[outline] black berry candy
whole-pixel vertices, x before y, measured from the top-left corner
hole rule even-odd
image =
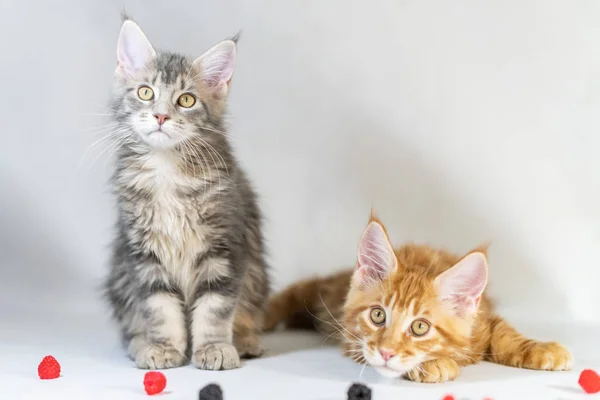
[[[357,383],[355,383],[348,389],[348,400],[371,400],[371,389],[365,385]]]
[[[201,389],[199,393],[199,400],[223,400],[223,393],[219,385],[215,384],[208,384],[208,385]]]

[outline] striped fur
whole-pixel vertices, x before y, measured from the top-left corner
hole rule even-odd
[[[158,51],[143,67],[129,74],[117,74],[112,110],[117,134],[116,169],[111,183],[117,200],[118,218],[110,272],[105,283],[106,296],[130,354],[139,368],[159,369],[181,366],[191,360],[198,368],[214,370],[235,368],[240,365],[240,357],[259,356],[263,351],[259,340],[269,287],[262,236],[261,217],[255,193],[248,178],[237,162],[229,143],[223,120],[226,106],[226,93],[209,86],[200,65],[181,55]],[[152,142],[149,135],[163,135],[158,131],[148,133],[147,127],[157,128],[153,113],[167,113],[170,119],[165,123],[165,143]],[[186,110],[176,103],[181,93],[192,93],[198,102]],[[137,90],[143,85],[151,87],[156,96],[150,101],[140,101]]]
[[[545,370],[569,370],[574,361],[568,350],[558,343],[536,341],[522,336],[495,312],[485,293],[474,301],[475,309],[470,311],[452,298],[440,297],[440,277],[474,253],[476,259],[485,260],[487,248],[483,245],[463,257],[426,246],[409,244],[393,249],[381,223],[373,217],[367,229],[379,226],[380,235],[363,236],[360,248],[364,251],[365,244],[377,251],[359,254],[357,269],[342,271],[328,277],[305,280],[292,285],[271,299],[266,322],[266,330],[273,330],[281,323],[291,327],[315,327],[339,343],[347,356],[358,362],[373,365],[383,376],[394,377],[402,376],[413,381],[432,383],[455,379],[459,375],[461,367],[484,360],[521,368]],[[411,324],[426,320],[431,326],[425,335],[416,337]],[[386,315],[385,323],[376,325],[371,318],[372,311],[381,309]],[[374,273],[364,272],[364,262],[382,266]],[[470,291],[471,287],[463,286],[456,294]]]

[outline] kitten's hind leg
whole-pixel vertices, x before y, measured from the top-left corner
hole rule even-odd
[[[264,317],[264,312],[261,310],[257,310],[253,313],[248,310],[240,309],[236,315],[234,323],[234,344],[237,349],[240,356],[245,359],[260,357],[264,352],[264,348],[262,347],[260,338]]]
[[[551,371],[570,370],[573,364],[573,358],[569,351],[563,346],[554,342],[540,342],[525,337],[519,333],[509,324],[505,320],[498,316],[491,316],[491,336],[489,350],[487,357],[488,360],[496,363],[520,368]]]
[[[264,328],[269,289],[268,284],[268,278],[265,271],[265,267],[260,254],[250,259],[248,270],[242,283],[241,294],[236,309],[233,328],[234,335],[233,342],[240,356],[247,359],[259,357],[264,353],[264,349],[261,344],[261,335]]]

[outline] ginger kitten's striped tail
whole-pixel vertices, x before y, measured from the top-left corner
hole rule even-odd
[[[273,331],[279,324],[283,323],[286,327],[305,328],[315,328],[311,321],[310,314],[314,308],[315,301],[319,298],[318,293],[321,279],[316,278],[297,282],[291,285],[282,291],[273,296],[270,300],[265,323],[265,331]]]
[[[293,284],[271,298],[269,305],[265,323],[265,331],[272,331],[280,324],[284,324],[287,328],[306,329],[320,329],[321,322],[328,324],[334,321],[345,300],[349,287],[352,270],[342,272],[326,277],[303,280]]]

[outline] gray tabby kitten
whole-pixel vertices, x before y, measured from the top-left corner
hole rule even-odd
[[[140,28],[132,20],[124,20],[118,42],[115,94],[112,109],[120,136],[115,173],[112,180],[118,203],[118,223],[110,273],[106,282],[106,294],[131,355],[139,369],[161,369],[184,365],[189,358],[199,369],[218,370],[237,368],[241,357],[261,356],[260,336],[269,285],[264,256],[260,214],[255,196],[247,177],[235,159],[223,127],[223,116],[235,63],[236,39],[222,41],[194,61],[178,54],[155,51]]]

